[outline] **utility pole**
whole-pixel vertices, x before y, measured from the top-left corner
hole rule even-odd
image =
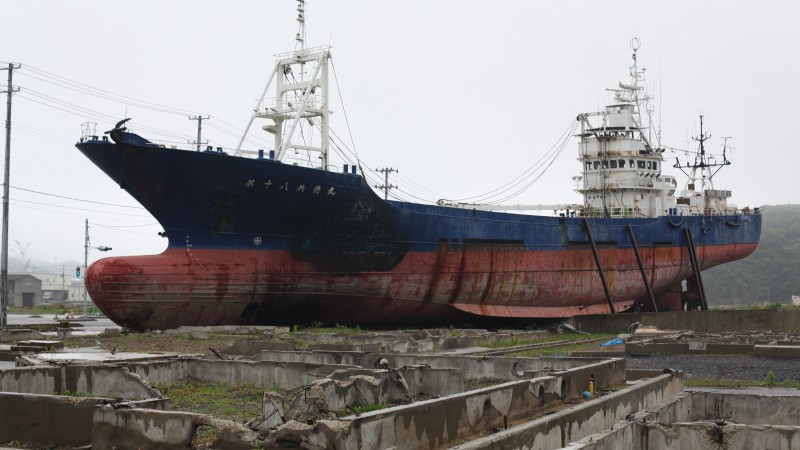
[[[87,315],[87,295],[86,278],[86,274],[88,263],[89,239],[89,232],[88,217],[85,221],[85,250],[83,272],[83,313],[84,319]]]
[[[389,184],[388,177],[391,172],[399,172],[399,170],[391,168],[383,168],[381,169],[376,169],[376,173],[377,172],[383,173],[385,180],[383,185],[376,185],[375,188],[384,190],[384,199],[388,201],[388,191],[393,188],[398,188],[398,186]]]
[[[9,63],[7,68],[0,69],[1,70],[8,70],[8,78],[7,89],[3,92],[7,93],[7,110],[5,128],[6,128],[5,151],[3,202],[2,237],[2,249],[0,257],[0,328],[7,328],[8,294],[8,236],[9,214],[10,153],[11,129],[11,116],[12,94],[20,89],[13,87],[13,71],[21,67],[20,64]]]
[[[196,142],[197,146],[197,151],[201,151],[202,140],[201,139],[202,121],[205,119],[210,119],[210,116],[205,116],[200,115],[196,116],[189,116],[189,120],[197,120],[197,138]]]

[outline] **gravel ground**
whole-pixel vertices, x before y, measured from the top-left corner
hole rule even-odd
[[[653,355],[655,356],[627,357],[626,367],[630,369],[659,369],[670,368],[683,370],[687,379],[753,380],[763,380],[770,371],[774,372],[777,381],[800,381],[800,359],[778,359],[755,357],[751,355]]]

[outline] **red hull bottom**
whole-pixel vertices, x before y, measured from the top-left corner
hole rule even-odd
[[[291,324],[311,323],[376,325],[435,324],[475,321],[481,317],[517,318],[569,317],[574,315],[610,313],[610,309],[590,249],[543,252],[410,253],[390,272],[323,272],[283,251],[242,251],[169,249],[160,255],[108,258],[95,262],[86,273],[86,285],[93,301],[110,319],[134,329],[168,329],[184,325]],[[642,258],[655,295],[664,297],[659,310],[674,310],[678,306],[670,292],[692,275],[686,248],[676,247],[642,248]],[[634,254],[630,249],[600,249],[600,256],[616,310],[620,311],[645,298],[646,290]],[[755,250],[756,243],[698,247],[698,258],[704,268],[745,257]]]

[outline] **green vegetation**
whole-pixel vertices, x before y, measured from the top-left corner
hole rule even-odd
[[[8,313],[19,314],[31,314],[44,315],[57,314],[61,315],[67,313],[67,308],[63,304],[57,303],[52,304],[35,306],[33,307],[8,306]]]
[[[188,384],[158,387],[165,396],[171,399],[173,409],[184,411],[207,414],[241,423],[260,415],[263,389],[251,385],[231,386],[220,383],[214,384]]]
[[[350,335],[351,334],[360,333],[364,331],[358,326],[354,326],[354,327],[338,324],[333,327],[323,327],[322,324],[314,323],[310,327],[306,328],[299,327],[295,324],[292,328],[292,332],[296,332],[300,331],[304,332],[324,334],[329,333],[334,333]]]
[[[349,406],[349,407],[336,412],[337,417],[343,417],[356,414],[360,414],[372,411],[380,410],[385,408],[386,406],[382,404],[372,404],[362,405],[357,403]]]
[[[762,233],[758,248],[752,255],[742,260],[718,266],[703,272],[704,285],[711,305],[741,305],[761,303],[791,303],[791,295],[800,295],[800,277],[795,276],[800,265],[800,205],[777,205],[763,207]]]
[[[742,387],[766,387],[770,388],[779,387],[800,389],[800,381],[794,380],[777,381],[775,373],[770,371],[763,380],[743,380],[697,379],[684,379],[684,386],[701,387],[725,387],[729,388]]]
[[[61,393],[54,393],[54,395],[59,395],[75,397],[92,397],[92,395],[88,393],[84,392],[74,392],[67,390],[65,390]]]
[[[492,343],[480,344],[482,346],[494,349],[500,349],[523,345],[538,344],[543,344],[552,342],[567,341],[577,341],[591,339],[605,339],[609,340],[614,339],[617,335],[605,334],[592,334],[586,335],[572,332],[560,334],[552,334],[540,339],[521,339],[514,337],[508,340],[496,343]],[[587,345],[591,347],[598,345],[598,343],[592,343],[590,344],[578,344],[581,345]],[[565,348],[563,347],[554,347],[557,348]]]

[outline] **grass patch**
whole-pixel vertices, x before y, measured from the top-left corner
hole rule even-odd
[[[303,332],[325,334],[330,334],[335,333],[348,335],[364,332],[359,326],[349,326],[337,324],[335,327],[325,327],[320,324],[314,324],[310,327],[306,328],[295,326],[292,327],[292,332],[302,331]]]
[[[260,415],[262,396],[264,389],[250,385],[231,386],[220,383],[186,384],[170,386],[159,386],[160,390],[172,401],[172,409],[190,412],[207,414],[241,423]]]
[[[63,304],[57,303],[46,305],[41,305],[33,307],[8,306],[8,312],[15,314],[35,314],[39,315],[60,314],[64,314],[67,312],[67,308]]]
[[[351,415],[357,414],[361,414],[372,411],[380,410],[385,408],[386,406],[382,404],[372,404],[362,405],[358,403],[351,405],[347,408],[345,408],[336,412],[337,417],[345,417]]]
[[[479,344],[482,346],[494,349],[500,349],[523,345],[536,344],[544,344],[552,342],[567,341],[576,341],[590,339],[605,339],[609,340],[614,339],[617,335],[605,334],[595,334],[585,335],[577,333],[565,333],[561,334],[552,334],[539,339],[520,339],[516,337],[496,343],[491,343]],[[587,344],[591,347],[599,344],[597,343],[593,344]]]

